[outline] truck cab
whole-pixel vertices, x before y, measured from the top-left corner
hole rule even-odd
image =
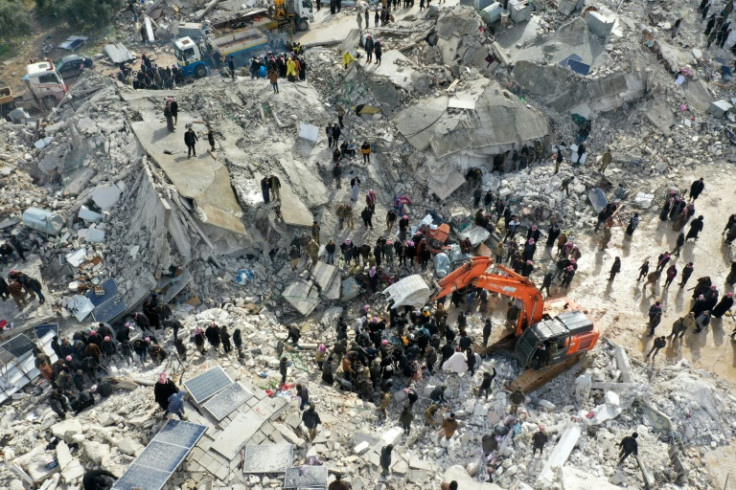
[[[68,87],[54,65],[51,61],[44,61],[27,65],[27,74],[22,78],[34,97],[39,104],[49,108],[56,106],[68,91]]]
[[[310,0],[275,0],[271,9],[273,18],[278,21],[279,26],[286,24],[292,24],[295,31],[305,31],[309,29],[309,23],[314,21],[313,7]]]
[[[208,66],[204,58],[198,45],[189,37],[184,37],[174,41],[175,55],[177,59],[177,64],[186,77],[192,77],[201,78],[207,75],[208,71]]]
[[[590,318],[582,311],[577,310],[564,312],[552,318],[547,318],[525,329],[517,341],[515,353],[524,365],[533,369],[539,369],[562,362],[572,356],[578,355],[588,351],[596,343],[600,333]]]
[[[314,23],[313,7],[310,0],[293,0],[294,12],[297,19],[297,26],[300,31],[306,31],[309,27],[309,23]]]

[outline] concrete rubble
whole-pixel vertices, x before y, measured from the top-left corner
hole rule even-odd
[[[488,26],[476,7],[451,1],[423,12],[399,10],[392,25],[371,29],[386,45],[381,65],[366,64],[352,4],[333,19],[323,12],[301,38],[309,66],[307,82],[281,81],[279,95],[244,73],[234,82],[217,74],[173,90],[135,90],[102,73],[86,70],[73,85],[71,94],[38,125],[0,121],[0,242],[14,238],[24,245],[30,261],[13,265],[43,279],[47,303],[21,310],[7,300],[0,316],[11,324],[10,335],[53,321],[65,337],[107,321],[117,328],[156,290],[181,322],[186,356],[179,354],[167,330],[157,333],[169,357],[160,364],[115,358],[107,367],[117,391],[79,414],[62,420],[46,403],[52,386],[36,372],[16,390],[0,383],[8,394],[0,412],[1,488],[80,488],[84,472],[101,467],[120,477],[167,421],[153,401],[152,385],[163,370],[178,384],[219,365],[236,384],[217,413],[189,399],[185,404],[186,420],[208,428],[165,488],[282,488],[286,467],[321,464],[359,489],[425,489],[455,479],[462,489],[527,488],[641,488],[655,482],[659,489],[721,487],[706,463],[707,452],[732,445],[736,424],[736,400],[727,381],[700,368],[699,359],[683,358],[653,369],[631,347],[612,340],[621,322],[611,320],[605,298],[587,308],[611,324],[594,351],[576,366],[532,393],[514,415],[506,387],[523,367],[507,354],[478,357],[474,375],[461,351],[414,383],[420,396],[409,435],[396,423],[412,379],[396,375],[387,419],[372,401],[322,382],[313,360],[318,345],[335,346],[339,319],[355,325],[397,307],[421,308],[433,297],[440,261],[452,270],[472,253],[490,254],[506,232],[503,221],[474,225],[473,192],[477,186],[508,202],[525,230],[555,220],[571,235],[588,232],[609,200],[627,198],[626,217],[660,208],[666,192],[696,174],[731,175],[736,154],[732,85],[719,68],[734,60],[727,48],[704,54],[698,11],[682,14],[667,7],[601,0],[581,13],[582,2],[510,2],[510,15]],[[425,216],[453,225],[448,247],[427,270],[384,263],[379,288],[371,287],[371,264],[345,265],[338,247],[347,239],[372,246],[380,236],[398,241],[398,230],[384,227],[384,215],[395,207],[416,225]],[[110,57],[146,52],[162,59],[170,58],[179,20],[226,20],[246,8],[241,1],[216,2],[152,2],[145,20],[156,43],[144,44],[140,33],[126,35],[103,49]],[[343,139],[357,146],[371,141],[371,164],[361,164],[360,155],[344,158],[341,180],[335,179],[324,127],[335,122],[338,106],[346,110]],[[199,353],[190,337],[212,321],[243,333],[243,354]],[[372,228],[340,226],[336,205],[350,202],[350,179],[361,178],[359,200],[352,203],[356,219],[363,209],[363,195],[371,188],[378,197]],[[448,440],[437,435],[438,421],[421,421],[432,389],[444,383],[449,402],[439,414],[455,413],[461,428]],[[493,317],[495,341],[502,336],[506,299],[491,298],[488,314],[468,313],[468,332],[481,338],[484,318]],[[302,424],[295,384],[307,385],[323,424],[313,441]],[[619,440],[635,431],[639,434],[639,464],[617,465]],[[602,271],[596,238],[583,238],[589,261],[580,267],[581,282]],[[281,179],[280,199],[264,203],[260,180],[275,174]],[[162,104],[174,96],[180,109],[176,132],[167,132]],[[188,125],[199,135],[198,156],[186,158],[182,135]],[[542,456],[532,454],[531,437],[543,424],[550,439]],[[482,371],[497,370],[490,398],[477,397]],[[379,477],[381,448],[395,444],[390,476]],[[530,277],[538,286],[555,259],[545,256]],[[279,358],[289,358],[289,383],[279,391]],[[316,265],[306,254],[315,221],[318,225]],[[286,340],[287,327],[298,326],[302,336],[298,349]],[[683,14],[689,26],[672,39],[670,27]],[[242,460],[249,449],[266,468],[248,468]],[[607,148],[616,156],[607,170],[595,171]],[[481,439],[491,434],[498,448],[484,456]],[[328,265],[326,245],[333,238],[338,245],[335,261]],[[207,150],[207,127],[216,128],[216,149]],[[302,254],[293,269],[288,251],[298,243]],[[343,70],[339,61],[346,50],[358,59]],[[571,166],[582,143],[587,149],[584,163]],[[557,173],[551,156],[559,152],[565,163]],[[461,251],[458,243],[467,238],[474,252]],[[410,204],[394,206],[399,196],[408,196]]]

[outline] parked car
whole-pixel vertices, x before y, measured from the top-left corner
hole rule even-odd
[[[85,69],[89,69],[93,67],[93,60],[85,56],[74,54],[61,58],[56,64],[57,71],[61,74],[62,78],[69,78],[77,76]]]

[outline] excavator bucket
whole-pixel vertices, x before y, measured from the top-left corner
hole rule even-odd
[[[583,354],[579,354],[567,358],[562,362],[537,370],[529,368],[524,371],[511,382],[509,388],[512,391],[519,389],[526,394],[530,393],[543,386],[553,379],[574,366],[578,363]]]
[[[516,341],[516,337],[514,333],[510,333],[510,334],[500,339],[496,342],[488,346],[484,350],[482,347],[478,350],[482,356],[486,356],[498,352],[508,352],[513,354],[515,349]]]

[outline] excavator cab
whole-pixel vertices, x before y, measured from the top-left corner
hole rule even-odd
[[[571,357],[578,357],[594,347],[600,333],[590,318],[582,311],[577,310],[564,312],[553,318],[548,317],[530,327],[525,329],[517,341],[515,353],[525,366],[537,370],[563,362]]]

